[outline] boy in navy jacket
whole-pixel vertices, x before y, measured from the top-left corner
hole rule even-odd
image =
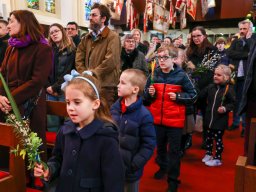
[[[140,95],[143,91],[146,82],[146,78],[144,74],[141,70],[135,69],[127,69],[122,73],[120,77],[120,81],[118,85],[118,96],[120,97],[117,102],[115,102],[111,108],[111,113],[114,120],[119,127],[119,134],[120,150],[123,160],[125,168],[125,175],[126,179],[125,186],[125,192],[138,192],[139,188],[139,179],[141,178],[143,171],[145,165],[152,155],[155,147],[156,141],[155,129],[153,125],[153,118],[149,111],[143,106],[142,99]]]

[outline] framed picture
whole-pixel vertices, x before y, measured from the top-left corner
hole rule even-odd
[[[26,0],[27,2],[27,8],[38,10],[39,10],[39,0]]]

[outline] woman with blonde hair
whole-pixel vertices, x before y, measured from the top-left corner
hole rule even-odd
[[[133,36],[136,42],[136,48],[145,55],[146,55],[148,51],[148,47],[144,45],[141,41],[142,41],[142,32],[138,29],[133,29],[131,32],[131,33]]]

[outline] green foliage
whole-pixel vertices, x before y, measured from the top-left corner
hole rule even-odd
[[[45,166],[47,167],[46,163],[42,163],[39,155],[43,152],[38,150],[42,144],[42,139],[37,136],[37,133],[31,131],[28,120],[22,120],[19,110],[15,101],[0,71],[0,80],[1,80],[6,93],[8,99],[11,105],[13,113],[6,112],[6,123],[7,123],[12,125],[14,129],[13,130],[16,135],[20,140],[20,145],[19,145],[14,149],[10,150],[10,153],[12,153],[16,156],[21,156],[24,160],[27,155],[28,163],[28,170],[33,169],[36,162],[41,163]]]

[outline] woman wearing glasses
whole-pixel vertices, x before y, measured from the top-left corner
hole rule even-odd
[[[133,35],[129,34],[127,34],[124,39],[123,47],[121,53],[121,71],[123,71],[126,69],[133,68],[142,70],[145,74],[146,75],[148,75],[148,69],[144,54],[137,49],[136,46],[136,42]]]
[[[191,34],[191,39],[189,46],[187,50],[188,64],[187,66],[193,70],[192,76],[194,79],[197,87],[199,91],[203,90],[206,87],[212,82],[213,78],[213,72],[218,62],[218,58],[216,54],[217,50],[217,48],[212,45],[207,38],[206,30],[202,27],[200,26],[196,26],[198,27],[193,28]],[[203,118],[204,119],[206,107],[206,99],[201,99],[197,101],[197,108],[201,111]],[[206,140],[206,127],[203,126],[203,139],[202,146],[200,146],[204,149],[206,148],[205,144]]]
[[[68,37],[64,28],[60,24],[56,23],[53,23],[49,28],[49,38],[48,38],[50,46],[51,46],[54,54],[54,60],[52,69],[53,69],[49,77],[49,79],[47,87],[47,98],[48,100],[57,101],[64,101],[64,94],[61,90],[61,85],[64,81],[63,76],[66,74],[70,73],[73,68],[74,70],[75,56],[75,51],[76,49],[74,44],[70,37]],[[58,128],[60,124],[60,120],[58,117],[54,116],[48,116],[48,129],[53,129],[50,131],[56,131]]]

